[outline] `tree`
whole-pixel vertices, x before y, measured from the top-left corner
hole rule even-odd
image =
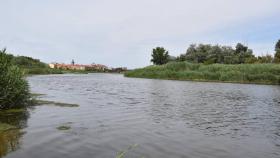
[[[275,46],[275,51],[278,52],[280,51],[280,39],[279,39]]]
[[[273,59],[274,58],[270,55],[268,54],[264,56],[260,56],[257,58],[257,62],[260,63],[272,63]]]
[[[280,63],[280,41],[279,39],[275,46],[275,50],[276,52],[274,56],[274,62],[276,63]]]
[[[248,58],[252,58],[254,57],[252,49],[248,49],[248,47],[243,45],[244,44],[238,43],[236,46],[235,53],[236,57],[237,55],[239,59],[238,65],[239,64],[245,63]]]
[[[181,55],[177,57],[177,61],[187,61],[196,63],[215,64],[213,63],[228,64],[233,64],[250,63],[255,62],[256,59],[254,55],[252,50],[240,43],[238,43],[235,49],[229,46],[212,45],[208,44],[198,44],[200,45],[192,44],[190,45],[186,53]]]
[[[244,44],[239,43],[236,45],[236,49],[235,53],[238,54],[242,53],[243,52],[247,52],[248,48],[249,47],[242,45]]]
[[[154,49],[153,49],[152,53],[152,57],[151,62],[152,62],[156,65],[162,65],[167,63],[169,58],[169,54],[168,51],[167,51],[162,47],[158,47]]]

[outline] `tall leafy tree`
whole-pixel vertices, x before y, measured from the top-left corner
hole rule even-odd
[[[167,63],[169,58],[169,54],[168,51],[167,51],[162,47],[158,47],[154,49],[153,49],[152,53],[152,57],[151,62],[152,62],[156,65],[162,65]]]
[[[235,50],[236,54],[239,54],[243,52],[247,52],[248,48],[249,47],[242,45],[244,44],[238,43],[236,46],[236,52]]]
[[[275,50],[276,52],[274,56],[274,62],[276,63],[280,63],[280,41],[279,39],[275,46]]]

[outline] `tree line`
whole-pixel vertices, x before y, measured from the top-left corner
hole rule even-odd
[[[194,63],[215,64],[215,63],[224,64],[238,64],[269,63],[280,63],[280,41],[279,39],[275,46],[275,52],[274,56],[268,54],[263,56],[255,56],[252,49],[250,49],[246,46],[240,43],[239,43],[233,48],[230,46],[225,46],[205,44],[201,44],[197,45],[192,43],[187,50],[186,53],[182,54],[177,57],[170,56],[168,51],[162,47],[158,47],[154,49],[153,48],[151,61],[156,65],[162,65],[167,63],[171,61],[186,61]]]

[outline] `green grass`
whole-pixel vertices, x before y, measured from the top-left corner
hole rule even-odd
[[[33,67],[34,68],[22,68],[25,74],[30,75],[37,75],[52,74],[63,74],[63,72],[62,71],[58,69],[54,69],[48,68]]]
[[[266,84],[271,84],[280,85],[280,64],[240,64],[236,65],[214,64],[210,65],[187,63],[189,62],[171,62],[167,64],[159,66],[150,66],[143,68],[133,70],[125,73],[125,77],[147,78],[158,79],[181,80],[204,81],[222,82],[243,83]]]

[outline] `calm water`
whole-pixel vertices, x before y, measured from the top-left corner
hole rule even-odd
[[[276,86],[208,83],[172,81],[141,79],[125,78],[121,75],[107,74],[90,74],[88,75],[63,75],[35,76],[28,78],[33,92],[45,94],[41,99],[70,103],[77,103],[81,107],[74,107],[38,106],[31,110],[23,128],[15,138],[11,139],[14,145],[10,152],[4,157],[9,158],[59,158],[63,157],[74,158],[115,158],[117,153],[134,145],[136,146],[128,150],[125,157],[130,158],[226,158],[280,158],[280,87]],[[62,125],[68,125],[72,128],[66,132],[55,129]],[[9,144],[9,138],[8,142],[0,144],[2,147]]]

